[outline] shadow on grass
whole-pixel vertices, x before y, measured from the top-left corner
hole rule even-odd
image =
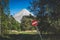
[[[0,36],[0,40],[41,40],[38,34],[32,34],[34,35],[28,34],[21,34],[15,35],[17,34],[12,34],[10,35],[5,35],[10,37],[8,38],[4,38]],[[60,40],[60,35],[56,34],[42,34],[42,36],[43,40]]]

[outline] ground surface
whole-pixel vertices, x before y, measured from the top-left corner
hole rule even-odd
[[[41,40],[41,39],[36,30],[30,31],[21,31],[11,30],[13,31],[9,30],[10,33],[5,35],[5,37],[3,36],[4,37],[0,36],[0,40]],[[42,39],[45,40],[60,40],[60,34],[51,34],[43,33],[42,35]]]
[[[29,34],[16,34],[18,35],[14,34],[7,35],[10,37],[6,38],[0,37],[0,40],[40,40],[40,38],[38,34],[33,34],[35,35]],[[56,34],[43,34],[42,36],[43,40],[60,40],[60,35]]]

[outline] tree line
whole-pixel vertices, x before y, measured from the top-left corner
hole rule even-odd
[[[42,34],[42,32],[46,32],[50,33],[48,32],[55,33],[60,33],[60,0],[33,0],[29,3],[32,4],[27,8],[36,15],[36,18],[34,18],[34,17],[30,15],[31,16],[24,16],[22,19],[22,20],[21,24],[16,21],[13,17],[14,16],[10,15],[10,10],[8,4],[9,6],[9,0],[0,0],[0,30],[1,34],[8,33],[7,30],[20,30],[18,31],[22,30],[26,31],[24,30],[35,30],[35,26],[34,28],[31,24],[31,21],[35,19],[39,21],[38,26],[38,27]]]
[[[9,0],[0,0],[0,34],[3,34],[1,35],[8,33],[8,30],[20,30],[20,23],[19,23],[14,19],[12,15],[10,15],[9,2]]]

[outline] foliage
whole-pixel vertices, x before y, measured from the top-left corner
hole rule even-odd
[[[31,5],[29,8],[30,8],[32,12],[37,14],[37,20],[39,20],[39,24],[38,27],[42,34],[42,30],[43,31],[47,32],[46,31],[48,32],[59,33],[60,29],[60,21],[59,23],[60,19],[60,0],[33,0],[31,3],[30,1]]]
[[[1,21],[0,19],[1,23],[0,21],[1,29],[0,30],[1,34],[5,34],[8,33],[8,30],[20,30],[20,23],[19,23],[14,19],[12,15],[10,15],[10,10],[8,4],[9,6],[9,0],[4,0],[6,1],[2,0],[0,2],[0,15],[1,13],[0,17]],[[2,5],[2,3],[3,3],[3,4]]]
[[[33,18],[30,14],[30,16],[24,16],[22,19],[21,26],[21,30],[25,30],[23,31],[28,30],[34,30],[35,29],[31,24],[32,22],[30,21],[32,21],[34,17]]]

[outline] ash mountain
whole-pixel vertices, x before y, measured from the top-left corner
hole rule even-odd
[[[19,13],[18,13],[13,16],[17,22],[21,23],[21,21],[24,15],[25,16],[29,16],[31,14],[33,16],[35,15],[33,14],[26,9],[21,10]]]

